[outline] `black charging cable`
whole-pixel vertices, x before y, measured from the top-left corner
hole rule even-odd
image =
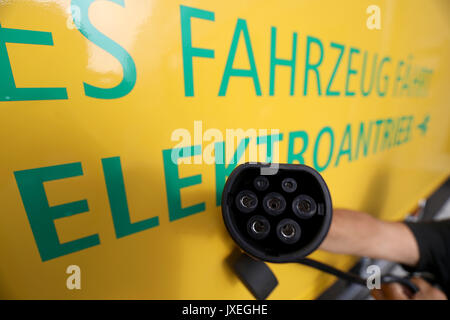
[[[296,261],[299,263],[319,270],[324,272],[335,276],[346,281],[367,287],[367,280],[358,275],[349,272],[345,272],[326,264],[307,258],[303,258]],[[381,277],[380,282],[383,283],[392,283],[397,282],[404,286],[414,294],[418,292],[419,288],[412,282],[409,279],[391,275],[386,275]]]

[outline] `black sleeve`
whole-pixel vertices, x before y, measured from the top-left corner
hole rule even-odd
[[[434,275],[438,283],[444,291],[446,295],[450,298],[450,219],[446,220],[414,223],[405,222],[412,232],[418,244],[420,257],[418,263],[414,268],[405,268],[410,271],[424,272],[428,272]]]

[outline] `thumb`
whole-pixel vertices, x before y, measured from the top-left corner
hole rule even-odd
[[[397,283],[388,283],[386,284],[382,284],[381,286],[381,290],[383,295],[383,299],[392,300],[409,300],[409,296],[407,294],[404,287],[401,284]]]

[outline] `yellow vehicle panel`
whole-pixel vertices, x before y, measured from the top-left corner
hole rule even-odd
[[[247,147],[243,155],[237,150],[239,163],[250,161],[302,162],[319,170],[330,188],[334,206],[363,210],[386,220],[401,219],[448,177],[450,170],[449,99],[450,9],[448,1],[367,1],[363,0],[279,1],[207,1],[75,0],[71,1],[11,0],[0,1],[0,204],[0,299],[53,299],[247,299],[253,297],[227,266],[224,260],[235,246],[223,225],[219,201],[222,186],[233,165],[229,165],[238,142]],[[271,299],[313,299],[336,279],[303,266],[269,264],[280,282]],[[311,256],[344,269],[354,264],[355,258],[317,251]],[[70,291],[66,285],[69,265],[80,266],[82,289]],[[379,7],[380,29],[369,27],[371,4]],[[241,128],[249,136],[235,139],[235,149],[225,130]],[[181,148],[180,159],[173,161],[173,148]],[[277,152],[266,154],[272,144]]]

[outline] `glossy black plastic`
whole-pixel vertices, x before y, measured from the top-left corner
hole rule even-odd
[[[271,175],[261,175],[269,165],[258,163],[247,163],[237,167],[230,175],[225,185],[222,197],[222,212],[225,225],[231,236],[238,246],[253,257],[266,261],[282,263],[287,262],[293,262],[305,257],[318,248],[328,232],[332,217],[332,206],[331,197],[327,185],[319,173],[308,166],[296,164],[279,164],[276,173]],[[253,193],[257,198],[257,205],[248,212],[244,212],[239,207],[238,194],[244,191]],[[255,216],[263,217],[270,227],[268,234],[260,223],[257,228],[264,229],[263,236],[252,234],[250,220]],[[295,190],[285,190],[282,182],[294,180],[297,184]],[[256,182],[261,177],[267,179],[268,183],[267,188],[257,188]],[[292,206],[295,198],[310,201]],[[284,227],[284,236],[281,231],[286,220],[292,223]],[[277,199],[281,199],[279,203]]]

